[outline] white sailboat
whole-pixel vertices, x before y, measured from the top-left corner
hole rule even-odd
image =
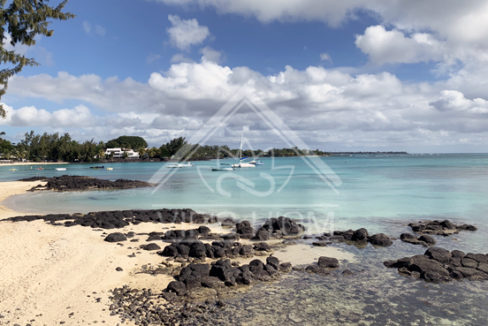
[[[241,138],[239,154],[239,162],[235,164],[232,165],[232,168],[255,168],[256,166],[257,165],[250,162],[243,162],[248,158],[242,158],[243,139],[243,138],[241,133]]]
[[[192,167],[192,163],[190,162],[186,162],[188,163],[171,163],[165,166],[168,168],[185,168]]]

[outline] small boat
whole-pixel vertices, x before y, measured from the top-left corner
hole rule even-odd
[[[36,169],[38,170],[44,170],[44,168],[43,167],[39,167],[39,168]]]
[[[12,168],[8,170],[14,172],[18,170],[16,168]]]
[[[102,166],[91,166],[90,169],[103,169],[106,167]]]
[[[264,165],[264,163],[259,160],[257,160],[253,159],[253,160],[249,162],[250,164],[259,165]]]
[[[240,148],[239,151],[239,163],[232,164],[232,168],[255,168],[256,166],[257,165],[250,163],[252,162],[246,162],[244,161],[248,159],[248,157],[242,157],[243,141],[243,135],[241,134]]]
[[[210,169],[215,172],[218,171],[234,171],[234,168],[232,167],[218,167]]]
[[[188,163],[171,163],[165,166],[168,168],[183,168],[192,167],[192,163],[190,162],[186,162]]]
[[[66,168],[55,168],[57,172],[58,171],[65,171],[68,169]]]
[[[111,167],[107,167],[106,170],[111,171],[114,169]]]

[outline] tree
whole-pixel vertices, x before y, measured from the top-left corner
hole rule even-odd
[[[32,66],[37,64],[33,58],[29,58],[17,51],[14,47],[17,45],[33,46],[36,42],[36,36],[41,35],[49,37],[53,35],[53,30],[49,29],[50,19],[66,20],[74,17],[74,15],[68,12],[62,12],[68,0],[64,0],[56,6],[49,6],[49,0],[12,0],[7,6],[7,0],[0,0],[0,31],[1,35],[0,50],[0,62],[2,66],[0,70],[0,99],[5,94],[8,84],[8,79],[22,70],[24,66]],[[6,112],[0,103],[0,117],[5,117]],[[9,42],[4,45],[5,40]]]
[[[132,149],[135,151],[139,151],[139,150],[147,147],[148,145],[144,138],[137,136],[121,136],[117,138],[110,140],[106,143],[107,148],[118,148],[116,147],[128,148]]]
[[[184,137],[180,137],[173,139],[169,142],[165,144],[163,144],[160,148],[160,152],[161,158],[170,158],[180,150],[183,146],[187,145],[187,143]]]

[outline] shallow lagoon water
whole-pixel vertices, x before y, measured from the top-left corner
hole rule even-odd
[[[448,238],[436,237],[439,246],[450,250],[457,249],[467,252],[488,252],[488,154],[461,155],[423,155],[327,157],[323,159],[340,178],[343,183],[334,191],[315,174],[301,158],[278,158],[274,160],[275,167],[294,167],[289,181],[289,169],[273,169],[272,159],[261,159],[265,164],[254,169],[244,169],[235,172],[237,177],[224,178],[222,173],[211,172],[210,167],[217,165],[213,161],[195,162],[193,168],[176,170],[172,177],[155,192],[151,189],[68,193],[37,193],[13,197],[7,201],[7,205],[34,212],[84,212],[96,210],[173,207],[189,207],[198,211],[260,220],[272,216],[284,215],[301,219],[312,233],[318,233],[326,230],[365,227],[372,232],[382,232],[397,237],[408,230],[407,223],[418,219],[447,218],[457,222],[474,224],[480,229],[476,232],[463,232]],[[228,323],[247,325],[314,325],[337,324],[394,325],[486,325],[488,321],[488,282],[454,282],[447,284],[430,284],[400,276],[395,269],[387,269],[382,265],[382,261],[423,253],[425,248],[396,241],[391,248],[374,248],[369,245],[362,249],[343,244],[338,245],[355,254],[361,262],[340,267],[353,270],[354,276],[344,277],[338,273],[326,276],[294,272],[273,283],[255,285],[253,290],[229,299],[221,312],[212,316],[209,324]],[[165,163],[110,164],[114,171],[88,169],[88,164],[68,165],[65,173],[111,179],[122,178],[149,180]],[[14,180],[40,173],[47,176],[60,175],[53,167],[47,165],[44,171],[31,170],[27,167],[19,167],[16,172],[10,172],[7,167],[0,167],[0,180]],[[275,184],[274,192],[262,197],[246,190],[249,186],[258,193],[263,193],[270,189],[270,181],[260,173],[269,173]],[[220,177],[221,186],[227,196],[216,190]]]

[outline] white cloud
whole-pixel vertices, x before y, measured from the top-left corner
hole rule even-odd
[[[72,109],[62,109],[51,112],[44,109],[39,109],[34,106],[27,106],[16,109],[13,108],[5,104],[7,115],[5,120],[0,120],[0,124],[12,126],[28,126],[57,127],[86,127],[93,123],[94,119],[90,111],[86,106],[80,105]]]
[[[166,30],[169,34],[171,43],[178,48],[182,50],[188,50],[192,45],[196,45],[202,43],[210,34],[208,28],[205,26],[201,26],[196,19],[191,19],[185,20],[176,15],[169,15],[168,18],[172,26]]]
[[[462,112],[476,114],[488,114],[488,101],[481,98],[467,99],[464,94],[458,91],[454,90],[443,90],[439,99],[431,103],[434,107],[440,111],[447,112]]]
[[[367,54],[372,62],[379,65],[391,63],[413,63],[427,61],[438,61],[442,59],[445,49],[443,45],[429,34],[423,33],[415,33],[410,36],[405,36],[403,32],[395,29],[388,31],[381,25],[367,27],[363,35],[357,35],[355,43],[365,54]]]
[[[327,53],[321,53],[320,56],[320,60],[323,61],[327,61],[332,62],[332,60],[329,54]]]
[[[175,135],[190,136],[194,130],[201,127],[238,90],[247,91],[250,97],[264,101],[296,131],[310,146],[340,150],[349,149],[391,149],[420,151],[443,145],[456,146],[454,139],[461,139],[465,142],[481,145],[488,140],[487,100],[488,90],[478,97],[468,97],[464,92],[450,90],[448,83],[404,83],[391,73],[361,74],[355,75],[314,65],[301,71],[289,66],[277,74],[265,75],[245,67],[228,67],[204,59],[200,62],[182,62],[173,64],[165,73],[154,72],[146,83],[140,83],[129,79],[121,80],[114,78],[103,79],[95,75],[73,76],[63,72],[56,76],[42,75],[28,77],[16,76],[10,82],[10,94],[54,100],[58,102],[78,100],[107,112],[107,118],[87,115],[87,111],[61,111],[47,114],[39,110],[25,109],[24,115],[17,115],[17,124],[31,125],[40,122],[47,125],[57,125],[71,117],[86,115],[81,121],[93,121],[78,128],[74,128],[75,132],[106,139],[121,133],[137,134],[146,137],[154,144],[159,144]],[[275,135],[267,133],[265,124],[250,112],[240,112],[229,124],[237,129],[239,125],[249,125],[255,144],[273,145],[277,140]],[[209,142],[233,141],[228,134],[222,134]],[[111,129],[104,126],[110,120]]]
[[[271,0],[265,1],[259,0],[239,1],[217,0],[153,0],[172,5],[194,5],[200,8],[211,7],[221,14],[237,14],[254,17],[262,22],[281,21],[321,21],[333,26],[338,26],[345,21],[353,19],[368,12],[375,16],[383,26],[389,26],[389,30],[380,30],[381,26],[370,26],[356,43],[376,64],[389,63],[409,63],[435,61],[440,65],[438,70],[450,73],[455,63],[469,64],[474,61],[479,68],[488,64],[488,2],[484,0],[441,0],[419,1],[389,0],[345,0],[341,1],[329,0]],[[391,40],[393,44],[388,44],[385,40]]]
[[[94,34],[102,37],[106,35],[106,29],[102,26],[97,24],[93,24],[87,21],[83,21],[82,25],[83,29],[87,35],[91,35]]]
[[[202,53],[202,60],[205,61],[209,61],[217,63],[220,63],[222,58],[222,53],[210,47],[207,46],[203,48],[199,51]]]

